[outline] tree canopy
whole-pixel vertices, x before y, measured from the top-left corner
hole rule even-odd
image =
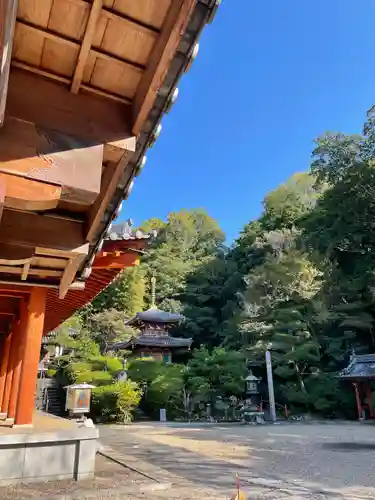
[[[225,246],[225,237],[217,222],[202,209],[184,210],[170,213],[165,221],[153,218],[141,224],[142,230],[158,232],[138,268],[126,270],[80,314],[82,324],[101,348],[108,342],[134,334],[123,327],[123,320],[150,306],[150,284],[152,275],[156,277],[156,302],[159,307],[172,312],[182,312],[186,321],[171,334],[193,338],[193,353],[183,366],[171,367],[168,372],[159,367],[150,383],[150,396],[156,400],[158,391],[174,404],[194,392],[197,397],[227,397],[241,390],[245,363],[255,363],[260,376],[264,376],[264,351],[270,349],[273,355],[277,401],[295,408],[329,414],[351,414],[355,405],[351,392],[342,389],[335,374],[346,365],[353,349],[360,353],[374,352],[375,298],[375,111],[370,109],[366,117],[362,134],[326,133],[315,140],[310,171],[296,174],[265,196],[261,216],[247,223],[238,237],[229,247]]]

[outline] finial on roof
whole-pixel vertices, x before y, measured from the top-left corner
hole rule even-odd
[[[151,307],[149,308],[155,309],[156,307],[156,278],[154,273],[153,276],[151,278]]]

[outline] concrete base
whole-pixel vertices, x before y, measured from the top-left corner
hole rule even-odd
[[[14,428],[0,431],[0,485],[14,484],[20,482],[33,482],[53,480],[72,479],[80,480],[93,478],[95,469],[95,458],[97,447],[98,429],[82,427],[73,422],[69,422],[58,417],[52,417],[38,412],[38,425],[31,429]]]

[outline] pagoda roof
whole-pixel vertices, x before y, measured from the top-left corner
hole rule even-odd
[[[119,342],[111,346],[115,349],[122,349],[133,348],[137,346],[152,347],[173,347],[171,348],[185,347],[190,348],[192,342],[192,338],[177,338],[171,337],[167,335],[161,336],[157,336],[141,335],[137,337],[133,337],[127,341],[123,342]]]
[[[359,355],[351,355],[351,358],[349,364],[345,369],[340,372],[339,377],[343,379],[353,380],[360,379],[370,379],[375,378],[375,354]]]
[[[136,326],[140,324],[147,323],[160,323],[168,325],[179,324],[184,320],[184,316],[180,314],[176,313],[172,313],[155,308],[151,308],[143,312],[136,313],[136,315],[125,323],[130,326]]]

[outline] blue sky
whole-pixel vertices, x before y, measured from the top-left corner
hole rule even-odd
[[[148,153],[148,161],[122,211],[121,219],[132,217],[136,225],[151,217],[165,218],[168,212],[185,208],[204,207],[220,224],[230,242],[235,238],[245,223],[259,215],[264,195],[295,172],[308,169],[313,138],[326,131],[360,132],[366,109],[375,102],[375,2],[371,0],[223,0],[214,22],[206,28],[200,42],[200,52],[191,70],[181,79],[179,98],[170,114],[163,121],[163,130],[156,144]]]

